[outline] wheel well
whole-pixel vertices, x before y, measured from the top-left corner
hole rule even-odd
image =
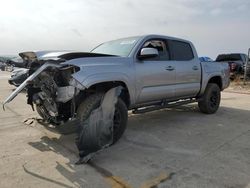
[[[113,81],[109,82],[104,82],[95,84],[88,88],[86,91],[87,94],[91,94],[97,92],[106,92],[110,89],[118,86],[121,86],[125,89],[123,89],[121,94],[120,97],[125,103],[127,106],[128,108],[130,105],[130,97],[128,89],[125,83],[120,81]]]
[[[220,76],[216,76],[211,78],[210,79],[208,83],[214,83],[218,85],[221,90],[222,88],[222,80]]]

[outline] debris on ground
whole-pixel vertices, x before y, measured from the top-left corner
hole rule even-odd
[[[27,118],[22,121],[22,123],[24,123],[26,125],[34,127],[36,122],[37,122],[37,119],[33,117],[31,118]]]

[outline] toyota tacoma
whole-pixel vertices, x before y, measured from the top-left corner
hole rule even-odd
[[[32,54],[33,60],[29,72],[29,77],[4,101],[4,105],[14,99],[17,94],[25,88],[27,89],[27,103],[35,107],[40,116],[46,121],[59,127],[65,125],[70,129],[71,124],[67,124],[75,119],[79,120],[79,124],[83,124],[94,110],[99,106],[105,94],[111,89],[117,87],[122,88],[115,106],[115,112],[113,116],[113,144],[117,141],[125,131],[128,117],[128,110],[132,110],[132,113],[144,113],[149,111],[191,103],[197,102],[201,112],[208,114],[212,114],[216,112],[220,104],[221,96],[221,91],[228,87],[229,83],[229,68],[228,63],[208,62],[201,62],[198,57],[194,45],[189,41],[172,37],[157,35],[145,35],[147,36],[130,37],[103,43],[96,47],[90,52],[63,52],[37,58]],[[29,58],[28,54],[25,58]]]

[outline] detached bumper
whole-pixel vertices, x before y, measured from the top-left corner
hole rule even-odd
[[[3,106],[7,103],[11,102],[30,82],[36,78],[39,74],[45,70],[50,67],[54,67],[58,68],[63,66],[61,65],[51,63],[47,63],[43,65],[38,69],[24,81],[21,85],[17,87],[15,91],[10,94],[7,99],[3,102]]]

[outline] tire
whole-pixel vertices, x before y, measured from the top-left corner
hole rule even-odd
[[[116,143],[122,136],[125,130],[126,130],[128,117],[128,112],[127,107],[123,100],[119,98],[118,97],[117,105],[116,103],[116,108],[114,118],[114,130],[113,139],[113,143]]]
[[[205,89],[204,95],[202,100],[198,102],[198,104],[200,111],[207,114],[211,114],[215,113],[218,109],[220,104],[221,96],[220,89],[218,85],[213,83],[209,83],[207,86],[206,91]]]
[[[117,142],[122,136],[126,128],[127,124],[128,115],[127,108],[125,104],[122,99],[118,98],[118,100],[116,106],[114,118],[114,125],[113,140],[113,144]],[[90,115],[92,111],[99,107],[101,102],[104,95],[104,93],[97,93],[87,97],[80,105],[77,111],[77,116],[81,123],[82,123],[86,120],[87,120]],[[83,131],[83,129],[78,130],[81,131]],[[78,132],[78,134],[81,134],[81,132]]]
[[[41,106],[39,105],[35,105],[37,113],[38,113],[40,117],[44,120],[48,120],[49,115],[48,114],[46,110]]]
[[[44,121],[48,123],[50,123],[54,125],[59,125],[60,122],[57,121],[56,117],[54,117],[50,116],[50,115],[46,108],[45,108],[41,105],[36,105],[35,104],[36,110],[39,115],[43,120]]]

